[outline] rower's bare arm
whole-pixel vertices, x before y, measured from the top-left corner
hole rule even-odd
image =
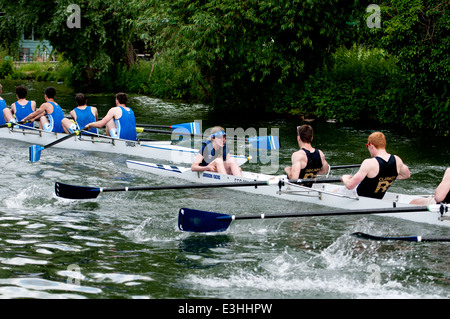
[[[114,119],[117,109],[116,107],[109,110],[105,117],[99,121],[90,123],[88,125],[89,128],[100,128],[105,126],[110,120]]]
[[[194,159],[193,164],[191,166],[191,170],[194,171],[203,171],[207,170],[207,166],[203,166],[199,165],[201,164],[203,160],[203,156],[199,153],[199,155],[198,153]]]
[[[318,174],[323,175],[328,174],[329,170],[329,164],[328,164],[322,151],[319,150],[322,162],[322,167],[318,173]]]
[[[291,158],[292,166],[290,167],[286,167],[285,170],[286,174],[287,174],[289,179],[296,179],[299,177],[301,169],[301,160],[302,160],[300,152],[296,152],[292,154]]]
[[[348,190],[349,189],[354,189],[368,174],[371,169],[372,165],[370,164],[372,164],[370,159],[365,159],[362,163],[359,170],[358,171],[355,175],[343,175],[342,177],[342,181]]]
[[[410,178],[410,171],[407,165],[404,164],[402,160],[398,157],[397,157],[396,161],[400,161],[400,168],[398,172],[398,176],[397,179],[402,180],[402,179],[406,179]]]
[[[435,194],[435,198],[436,202],[440,202],[443,201],[449,192],[450,190],[450,168],[447,168],[447,169],[441,182],[437,188],[436,189]]]

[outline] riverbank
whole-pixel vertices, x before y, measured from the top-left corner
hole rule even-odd
[[[9,61],[4,61],[0,66],[0,78],[43,81],[53,81],[66,83],[76,90],[89,93],[125,91],[129,93],[143,94],[162,99],[181,100],[188,103],[207,103],[215,113],[227,116],[253,117],[264,118],[268,116],[280,118],[311,119],[322,121],[332,121],[357,125],[370,123],[390,127],[402,128],[411,132],[424,131],[437,135],[448,136],[450,132],[448,124],[450,120],[450,97],[433,95],[415,91],[415,82],[398,67],[396,58],[378,49],[366,49],[355,46],[350,49],[342,48],[336,51],[329,63],[301,81],[293,82],[288,86],[282,85],[248,93],[248,98],[240,98],[239,92],[232,92],[229,99],[217,99],[212,94],[195,63],[186,61],[180,65],[161,56],[156,56],[149,61],[142,60],[129,67],[121,66],[107,72],[99,79],[95,79],[88,85],[68,62],[62,61],[55,64],[38,62],[20,65],[16,67]]]

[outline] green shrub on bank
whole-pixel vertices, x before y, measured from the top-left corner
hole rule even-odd
[[[411,130],[424,129],[434,130],[439,133],[448,134],[450,115],[449,108],[450,100],[444,97],[434,96],[429,96],[421,92],[414,91],[415,78],[406,74],[399,69],[396,58],[388,55],[380,49],[367,49],[354,46],[350,49],[341,48],[333,54],[330,64],[319,70],[306,80],[301,90],[296,92],[292,89],[287,93],[297,98],[291,98],[289,106],[278,110],[296,115],[312,116],[325,119],[334,119],[341,122],[365,122],[370,121],[379,123],[406,127]]]

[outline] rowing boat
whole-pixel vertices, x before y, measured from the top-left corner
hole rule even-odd
[[[171,145],[171,141],[132,141],[113,138],[102,135],[80,135],[66,140],[55,145],[54,148],[59,148],[83,151],[101,152],[119,154],[155,159],[161,161],[169,161],[175,163],[192,163],[194,158],[197,154],[199,150],[191,148],[175,145]],[[15,140],[33,144],[46,145],[68,135],[64,133],[49,132],[38,129],[25,129],[14,127],[0,129],[0,138]],[[239,166],[248,161],[248,157],[232,155],[234,156]]]
[[[276,197],[285,200],[300,202],[304,202],[331,207],[351,210],[366,209],[377,209],[397,207],[416,207],[410,203],[413,199],[422,198],[424,196],[401,194],[387,192],[382,200],[357,196],[353,192],[348,190],[342,185],[327,183],[313,184],[312,188],[305,187],[300,185],[288,182],[284,176],[276,176],[243,171],[241,177],[229,175],[225,175],[213,172],[193,172],[189,168],[176,165],[169,165],[150,163],[131,160],[127,160],[127,166],[132,169],[135,169],[166,177],[173,177],[196,183],[212,184],[223,183],[263,181],[271,181],[270,184],[279,186],[237,187],[228,187],[231,189],[266,196]],[[381,215],[392,217],[400,218],[412,221],[450,227],[450,217],[448,213],[432,212],[425,211],[421,212],[391,213]]]

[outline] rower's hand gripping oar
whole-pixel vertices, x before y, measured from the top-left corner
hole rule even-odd
[[[239,187],[277,186],[281,188],[284,184],[286,182],[298,184],[311,183],[327,183],[340,182],[341,178],[330,178],[326,179],[300,179],[282,180],[276,179],[265,181],[232,182],[226,183],[191,184],[169,185],[144,186],[111,188],[106,188],[70,185],[58,182],[55,183],[55,192],[57,196],[70,199],[89,199],[96,198],[102,192],[138,191],[149,191],[160,190],[181,189],[214,188]]]
[[[26,124],[31,122],[27,120],[26,121],[14,122],[9,122],[5,124],[1,125],[0,124],[0,128],[12,128],[16,125],[21,125]]]
[[[284,214],[272,214],[268,215],[264,214],[256,215],[238,216],[199,210],[185,208],[179,209],[178,222],[178,226],[180,230],[190,232],[218,232],[225,231],[229,226],[233,220],[282,218],[301,217],[330,216],[355,215],[370,214],[396,213],[415,212],[424,212],[428,211],[439,212],[442,214],[441,207],[444,205],[432,205],[428,206],[399,207],[395,208],[371,209],[349,210],[328,211],[318,212],[288,213]],[[448,212],[448,207],[445,208]]]
[[[234,136],[234,140],[243,140],[250,143],[254,148],[265,149],[271,150],[272,149],[280,149],[280,144],[278,136],[260,136],[256,137],[243,138],[235,137]],[[169,134],[173,134],[191,136],[203,138],[204,136],[200,134],[189,133],[185,130],[166,131],[162,130],[150,129],[145,129],[141,127],[136,127],[138,133],[146,132],[151,133]]]
[[[82,131],[87,130],[90,128],[86,127],[84,129],[78,130],[59,139],[45,146],[35,145],[30,146],[29,151],[29,158],[30,162],[35,162],[39,161],[42,150],[46,149],[57,144],[62,142],[77,135],[77,136],[81,134]]]

